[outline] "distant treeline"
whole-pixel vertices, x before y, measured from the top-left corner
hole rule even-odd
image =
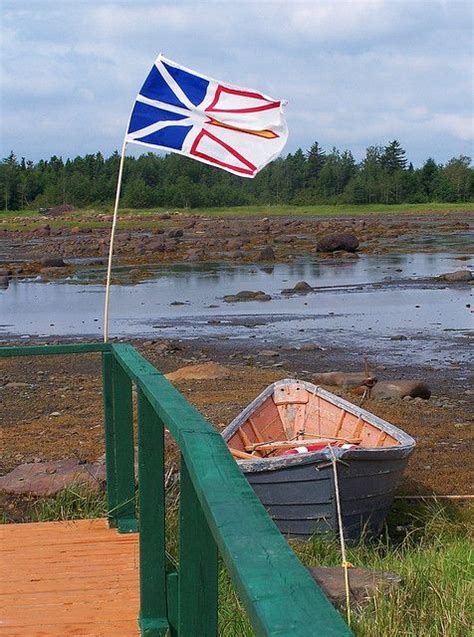
[[[253,179],[244,179],[175,154],[161,156],[151,153],[137,157],[127,157],[125,162],[121,206],[135,208],[162,207],[212,207],[263,204],[344,204],[450,202],[472,201],[474,197],[474,171],[468,156],[453,158],[443,165],[430,158],[419,169],[407,162],[405,149],[395,140],[385,146],[372,146],[367,149],[365,158],[358,164],[350,151],[340,151],[334,148],[326,153],[316,141],[306,153],[300,150],[274,161]],[[117,152],[105,160],[100,152],[64,161],[59,157],[34,162],[16,158],[13,152],[0,163],[0,197],[3,210],[46,207],[65,203],[80,207],[92,205],[111,205],[115,193],[119,156]]]

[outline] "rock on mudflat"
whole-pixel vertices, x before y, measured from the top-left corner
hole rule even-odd
[[[389,593],[399,588],[402,582],[402,578],[398,574],[391,572],[373,571],[361,568],[351,568],[348,570],[349,576],[350,595],[351,605],[356,607],[365,604],[374,596],[377,591],[381,591]],[[345,608],[345,602],[344,568],[340,567],[311,567],[309,570],[312,576],[325,593],[332,603],[339,608]]]
[[[234,295],[228,295],[224,296],[224,301],[228,303],[238,302],[253,301],[269,301],[272,297],[268,294],[262,291],[251,291],[243,290]]]
[[[468,270],[459,270],[457,271],[443,274],[436,278],[440,280],[450,282],[467,282],[472,281],[474,277],[472,272]]]
[[[265,246],[259,253],[257,257],[258,262],[259,261],[271,261],[275,260],[275,253],[272,247],[270,246]]]
[[[17,466],[14,470],[4,476],[0,477],[0,491],[12,494],[23,494],[27,493],[41,497],[53,495],[68,486],[86,485],[90,488],[99,489],[105,481],[105,466],[99,464],[81,463],[76,459],[67,459],[58,461],[34,463],[28,463]]]
[[[294,287],[292,288],[287,288],[282,290],[282,294],[304,294],[313,290],[313,287],[306,282],[305,281],[301,281],[297,283],[296,283]]]
[[[171,381],[188,380],[219,379],[222,378],[229,378],[232,374],[232,370],[229,368],[215,362],[209,361],[209,362],[190,365],[180,368],[175,371],[165,375],[167,379]]]
[[[60,257],[46,257],[41,260],[41,264],[46,267],[65,267],[66,265],[62,258]]]
[[[348,372],[337,371],[333,372],[328,372],[316,374],[312,376],[312,382],[316,384],[322,384],[342,387],[347,389],[361,386],[367,379],[367,375],[363,372]]]
[[[355,252],[359,246],[359,240],[355,235],[348,233],[332,233],[322,236],[317,243],[317,250],[320,252],[332,252],[340,250],[343,250],[347,252]]]
[[[415,380],[399,380],[397,381],[380,381],[372,388],[372,397],[376,399],[382,399],[397,398],[401,399],[407,396],[414,398],[430,399],[431,391],[427,384],[423,381]]]

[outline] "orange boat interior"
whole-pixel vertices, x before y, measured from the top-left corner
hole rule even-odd
[[[306,446],[322,444],[339,446],[346,444],[369,448],[376,448],[397,446],[401,443],[388,433],[363,418],[349,412],[317,394],[311,392],[297,382],[276,386],[273,395],[269,396],[247,419],[228,441],[229,449],[235,458],[247,460],[278,456],[301,445]]]

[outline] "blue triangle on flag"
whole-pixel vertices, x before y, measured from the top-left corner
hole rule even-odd
[[[140,91],[140,94],[151,99],[157,100],[177,106],[189,110],[176,96],[162,76],[154,64]]]
[[[172,149],[181,150],[186,136],[193,127],[194,126],[175,126],[171,125],[143,137],[134,139],[135,141],[168,148]]]
[[[186,115],[182,115],[152,106],[139,101],[136,101],[132,112],[127,133],[132,133],[143,128],[160,121],[176,121],[186,119]]]
[[[172,66],[164,62],[162,63],[171,76],[178,84],[191,102],[196,106],[202,102],[205,96],[209,85],[209,81],[194,74]]]

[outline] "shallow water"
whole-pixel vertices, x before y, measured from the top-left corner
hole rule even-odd
[[[472,266],[472,262],[455,260],[458,252],[373,256],[362,255],[359,259],[343,261],[310,261],[266,267],[220,264],[186,265],[154,268],[152,278],[134,285],[127,278],[128,268],[115,268],[115,275],[124,282],[112,287],[110,334],[116,336],[141,336],[167,338],[242,339],[255,338],[263,344],[299,344],[312,341],[327,347],[346,348],[389,356],[393,360],[409,356],[411,363],[462,364],[468,360],[467,338],[473,326],[470,305],[472,290],[467,284],[443,286],[426,280],[438,274]],[[48,336],[101,336],[104,287],[93,282],[103,279],[104,270],[84,266],[71,279],[47,283],[38,280],[12,281],[8,289],[0,292],[0,337]],[[222,296],[244,290],[264,290],[273,297],[270,302],[225,303]],[[284,296],[281,291],[304,279],[318,290],[305,295]],[[405,334],[411,341],[391,341],[390,336]]]

